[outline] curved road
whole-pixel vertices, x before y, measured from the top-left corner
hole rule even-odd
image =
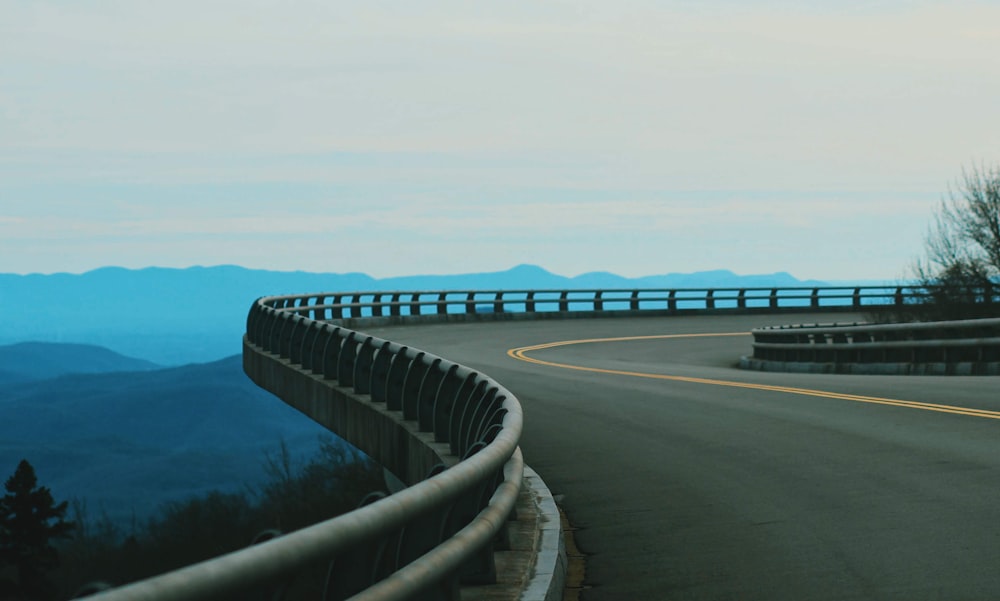
[[[577,528],[577,543],[588,556],[584,599],[780,600],[844,599],[1000,599],[1000,379],[994,377],[850,376],[745,372],[733,367],[741,354],[749,354],[752,326],[855,320],[862,316],[807,315],[591,319],[408,326],[365,330],[470,365],[496,378],[522,400],[526,419],[522,445],[527,463],[541,474]],[[556,345],[547,343],[581,340],[591,342]]]

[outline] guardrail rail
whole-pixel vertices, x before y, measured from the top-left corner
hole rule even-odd
[[[768,313],[787,311],[859,311],[879,307],[903,307],[927,297],[926,290],[914,286],[888,286],[770,287],[648,289],[580,289],[546,290],[333,292],[273,297],[269,300],[275,308],[320,320],[331,320],[348,327],[359,324],[407,323],[448,319],[525,319],[628,315],[670,315],[690,312],[737,311]]]
[[[741,359],[744,368],[777,371],[796,371],[875,374],[1000,374],[1000,318],[897,324],[872,324],[868,323],[795,325],[753,329],[753,356]]]

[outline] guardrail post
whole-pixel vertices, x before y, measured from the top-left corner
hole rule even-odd
[[[316,297],[316,305],[312,311],[312,319],[319,321],[324,321],[326,318],[326,310],[325,305],[326,295]]]
[[[272,344],[272,331],[277,320],[276,314],[273,309],[262,307],[257,319],[256,328],[257,326],[256,344],[269,353],[273,345]]]
[[[304,342],[303,355],[303,369],[318,374],[322,374],[323,368],[323,350],[325,342],[323,335],[324,329],[328,326],[322,322],[314,322],[307,333],[308,339]]]
[[[357,333],[352,331],[347,336],[344,340],[341,346],[338,364],[338,384],[342,387],[349,387],[353,385],[354,368],[357,356],[357,352],[358,340],[356,339]]]
[[[462,432],[464,433],[462,443],[463,455],[479,440],[483,432],[484,420],[491,415],[502,404],[503,398],[495,386],[488,390],[486,395],[475,404],[467,406],[462,417]]]
[[[259,334],[257,344],[267,352],[271,352],[274,345],[274,329],[277,323],[277,314],[273,309],[267,308],[263,308],[258,322]]]
[[[502,406],[505,397],[499,396],[491,403],[492,411],[484,412],[480,415],[478,424],[474,429],[474,433],[470,439],[470,442],[481,442],[488,445],[496,436],[502,428],[502,422],[503,418],[507,413],[507,409]]]
[[[371,389],[371,382],[372,370],[376,348],[373,344],[374,337],[368,336],[359,344],[353,371],[353,382],[354,392],[360,394],[369,394]]]
[[[428,367],[424,374],[419,386],[417,397],[418,406],[417,416],[418,430],[422,432],[433,432],[435,423],[434,414],[436,403],[436,396],[445,375],[442,365],[442,359],[436,357]]]
[[[458,456],[460,416],[469,402],[478,396],[482,384],[477,373],[471,371],[462,380],[449,405],[444,407],[437,414],[437,422],[435,426],[435,439],[441,438],[440,442],[448,442],[450,453]],[[448,399],[442,399],[443,403],[448,403]],[[439,429],[443,434],[438,434]]]
[[[403,385],[407,374],[409,370],[409,366],[412,361],[411,352],[408,347],[403,347],[393,354],[390,363],[386,380],[386,389],[385,400],[387,409],[399,412],[402,408],[403,394]]]
[[[343,311],[342,307],[338,307],[341,303],[342,296],[338,294],[333,294],[330,300],[330,304],[336,308],[331,308],[330,313],[330,319],[339,319],[343,317]],[[325,316],[325,310],[324,313]]]
[[[456,399],[449,426],[449,447],[452,455],[460,456],[464,454],[466,450],[463,433],[465,432],[466,413],[469,407],[485,399],[489,393],[487,382],[477,376],[474,380],[475,386],[465,394],[466,389],[463,385],[463,390]]]
[[[392,356],[390,350],[391,343],[383,340],[376,350],[373,356],[370,377],[370,397],[372,402],[379,403],[386,403],[386,391],[388,375],[392,360]]]
[[[247,314],[246,323],[246,331],[249,342],[256,345],[259,334],[258,333],[258,326],[260,319],[260,315],[259,298],[251,306],[251,307]]]
[[[465,382],[458,375],[459,365],[452,363],[447,368],[434,394],[433,419],[432,430],[434,434],[434,441],[439,443],[448,442],[448,425],[455,400]]]
[[[277,349],[277,353],[281,358],[285,359],[289,358],[291,337],[291,331],[294,326],[293,321],[293,317],[297,317],[290,313],[283,312],[279,314],[280,329],[278,327]]]
[[[316,358],[314,354],[315,348],[315,343],[319,330],[321,326],[321,322],[311,321],[306,330],[301,345],[301,349],[300,353],[302,370],[311,372],[316,364]]]
[[[338,379],[339,362],[342,340],[339,327],[334,327],[326,331],[325,342],[323,350],[322,371],[325,380],[334,380]]]
[[[413,421],[418,419],[419,415],[419,399],[420,385],[428,367],[426,363],[426,354],[422,351],[417,353],[416,357],[410,362],[402,383],[402,408],[403,419]]]
[[[308,326],[306,323],[306,319],[297,314],[293,319],[293,326],[290,337],[289,344],[289,361],[294,365],[302,365],[304,361],[303,358],[303,349]]]

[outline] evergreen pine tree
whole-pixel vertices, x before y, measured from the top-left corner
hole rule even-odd
[[[34,469],[27,460],[21,460],[14,474],[5,482],[6,493],[0,500],[0,598],[41,600],[51,597],[51,586],[48,581],[47,572],[58,566],[58,552],[51,542],[55,539],[68,537],[76,524],[63,519],[67,508],[67,502],[55,504],[48,487],[38,487]]]

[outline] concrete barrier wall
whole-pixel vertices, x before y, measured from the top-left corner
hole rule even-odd
[[[450,466],[459,460],[450,454],[448,444],[434,443],[432,434],[418,432],[415,425],[399,418],[398,413],[387,410],[384,404],[373,403],[367,395],[354,394],[351,389],[339,387],[334,382],[298,369],[286,360],[277,359],[245,341],[243,354],[244,370],[258,386],[271,392],[293,407],[355,446],[409,485],[423,480],[434,466],[440,463]]]

